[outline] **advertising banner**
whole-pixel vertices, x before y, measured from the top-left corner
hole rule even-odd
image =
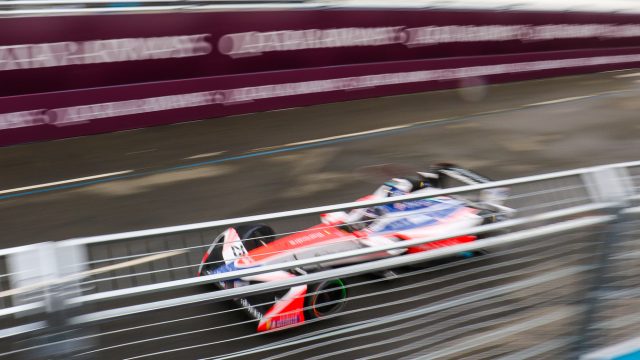
[[[60,17],[0,18],[0,78],[0,145],[84,135],[266,110],[454,87],[464,78],[479,78],[488,83],[640,66],[640,17],[636,15],[538,12],[344,9],[328,9],[274,10],[58,16]]]

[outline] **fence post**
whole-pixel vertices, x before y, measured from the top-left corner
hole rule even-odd
[[[87,335],[86,329],[72,328],[67,324],[70,307],[66,300],[82,294],[77,279],[72,276],[86,269],[87,259],[85,246],[79,245],[62,247],[53,242],[46,242],[29,250],[11,255],[7,261],[12,275],[10,280],[13,290],[17,292],[12,296],[14,305],[38,301],[42,301],[44,306],[39,315],[43,317],[46,322],[47,326],[30,334],[22,347],[30,350],[20,352],[22,359],[66,359],[91,346],[91,341],[75,340],[80,336]],[[35,315],[31,312],[22,315]]]
[[[602,308],[602,297],[608,291],[606,280],[614,253],[616,244],[624,231],[625,221],[621,211],[629,205],[629,199],[633,194],[634,190],[627,168],[617,168],[603,167],[582,175],[588,192],[594,202],[610,202],[618,204],[607,211],[615,217],[602,231],[596,248],[595,269],[590,280],[583,304],[583,318],[578,331],[579,338],[574,349],[572,358],[579,358],[597,346],[598,333],[595,325],[598,320],[598,314]]]

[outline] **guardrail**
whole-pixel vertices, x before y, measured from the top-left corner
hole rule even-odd
[[[310,3],[305,0],[170,0],[88,0],[84,1],[68,0],[50,1],[46,0],[10,0],[8,1],[0,1],[0,17],[53,16],[111,14],[137,14],[167,12],[184,12],[226,10],[290,9],[325,8],[326,6]]]
[[[229,226],[252,222],[267,222],[328,212],[380,205],[391,202],[388,200],[358,202],[261,215],[224,220],[115,234],[67,240],[58,242],[58,247],[88,246],[91,253],[94,246],[103,246],[109,243],[117,243],[132,239],[141,240],[148,237],[151,244],[158,244],[164,241],[160,236],[177,234],[196,235],[201,242],[194,246],[180,247],[181,241],[172,242],[172,246],[160,248],[156,251],[149,251],[149,243],[145,243],[147,246],[136,249],[131,248],[132,244],[125,244],[128,251],[121,256],[97,257],[90,254],[88,265],[102,266],[106,264],[112,264],[116,261],[123,261],[170,251],[196,251],[195,258],[191,255],[189,262],[193,263],[198,261],[200,256],[199,251],[207,248],[212,237],[206,238],[209,233],[201,231],[221,229]],[[514,190],[508,201],[511,206],[519,209],[521,216],[541,213],[542,218],[549,216],[549,211],[569,205],[588,204],[596,194],[590,194],[584,184],[579,184],[580,176],[595,170],[629,168],[637,167],[640,162],[631,162],[604,167],[581,169],[496,182],[490,184],[467,186],[439,191],[433,195],[454,195],[487,189],[492,187],[509,186]],[[0,251],[0,256],[34,249],[34,245]],[[424,195],[407,195],[395,198],[392,202],[413,200],[428,197]],[[531,191],[530,187],[535,183],[540,183],[544,187],[555,187],[552,189]],[[520,225],[527,220],[519,219],[507,223],[506,227]],[[524,183],[527,187],[520,191],[516,191],[516,186]],[[603,205],[591,205],[586,209],[597,210]],[[522,199],[536,199],[527,204]],[[555,184],[545,183],[549,181],[563,181]],[[497,228],[503,227],[503,224],[495,224]],[[115,252],[115,248],[106,252],[111,253]],[[567,187],[566,181],[573,182]]]
[[[3,15],[18,15],[35,14],[40,10],[40,14],[55,13],[59,11],[84,13],[83,8],[56,8],[56,6],[76,6],[88,8],[95,13],[113,11],[118,11],[118,8],[108,7],[109,5],[118,5],[126,8],[126,11],[138,12],[153,11],[157,9],[149,9],[150,4],[172,3],[177,5],[165,10],[198,10],[199,7],[212,8],[220,7],[222,9],[237,6],[247,5],[252,7],[273,5],[290,4],[292,8],[325,7],[339,7],[390,8],[389,4],[382,1],[370,0],[341,1],[321,0],[310,1],[306,0],[51,0],[5,0],[0,2],[0,8],[5,7],[15,9],[11,11],[0,11]],[[456,9],[496,10],[510,11],[568,11],[634,13],[640,12],[640,6],[632,1],[610,1],[598,4],[588,0],[573,0],[560,3],[554,2],[542,2],[534,0],[524,0],[516,2],[508,0],[484,0],[480,1],[458,0],[421,0],[396,3],[392,7],[399,8]],[[47,8],[28,10],[32,6],[36,7],[43,6]],[[98,7],[102,5],[107,7]]]
[[[328,358],[313,343],[329,344],[351,339],[368,339],[361,344],[332,351],[333,356],[351,358],[355,354],[383,354],[395,358],[464,356],[465,351],[481,351],[488,358],[499,355],[521,359],[536,353],[559,357],[586,353],[589,349],[617,341],[639,328],[640,314],[634,308],[640,289],[638,263],[640,248],[637,228],[639,208],[636,203],[640,186],[640,162],[631,162],[446,189],[430,195],[409,195],[388,200],[349,203],[202,223],[62,241],[42,247],[34,245],[0,251],[0,261],[33,253],[54,258],[44,266],[49,273],[57,266],[57,276],[36,280],[18,277],[22,285],[0,289],[0,299],[13,298],[11,306],[0,309],[0,318],[6,324],[0,333],[6,344],[0,347],[0,356],[46,357],[54,354],[114,357],[182,357],[187,348],[203,357],[205,352],[217,358],[285,357]],[[223,274],[192,277],[200,257],[194,254],[209,246],[214,232],[228,226],[257,221],[292,222],[305,227],[305,216],[443,195],[459,195],[472,199],[479,190],[508,186],[513,190],[506,203],[521,212],[517,218],[457,233],[301,260]],[[239,320],[231,315],[239,308],[219,302],[334,278],[349,278],[350,309],[294,333],[273,338],[245,332],[256,320]],[[323,264],[327,262],[431,242],[470,233],[489,233],[507,229],[511,232],[474,242],[311,273],[288,279],[211,292],[197,293],[199,288],[211,283],[249,275]],[[441,260],[480,249],[490,250],[488,255],[408,270],[408,265]],[[383,340],[397,345],[392,350],[376,349],[374,344],[382,326],[397,338]],[[392,281],[386,278],[366,278],[366,274],[404,267]],[[185,265],[167,262],[155,271],[140,267],[181,255]],[[164,237],[177,235],[199,239],[201,244],[183,247],[188,240],[168,243]],[[108,255],[117,249],[126,249],[130,252],[96,259],[96,246]],[[154,279],[153,271],[177,273],[176,278]],[[161,242],[166,247],[147,252],[144,245]],[[194,335],[210,332],[217,337],[209,341]],[[415,344],[400,344],[403,340],[416,338]],[[117,281],[126,279],[131,282],[122,286]],[[103,280],[113,286],[97,286]],[[217,304],[218,310],[212,313],[210,307]],[[225,344],[223,352],[214,345]],[[172,340],[166,344],[158,343],[163,339]],[[5,279],[18,276],[6,273]],[[241,340],[250,339],[250,347]]]

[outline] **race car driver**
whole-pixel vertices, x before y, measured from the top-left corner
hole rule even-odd
[[[437,178],[437,175],[429,173],[418,173],[417,177],[395,178],[386,182],[371,195],[365,198],[371,200],[406,195],[416,191],[425,189],[433,186],[432,183],[434,178]],[[349,225],[352,229],[357,230],[361,229],[381,215],[380,211],[382,207],[374,206],[374,207],[354,209],[350,211],[345,219],[345,223]],[[428,176],[435,175],[435,177]]]

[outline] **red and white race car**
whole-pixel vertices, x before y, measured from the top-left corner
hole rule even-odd
[[[386,204],[369,208],[321,215],[322,223],[302,231],[277,238],[272,228],[263,224],[237,226],[228,229],[217,237],[204,255],[198,270],[198,276],[223,273],[358,249],[391,244],[407,240],[441,235],[504,219],[513,214],[513,210],[501,204],[507,194],[505,189],[492,189],[484,192],[477,202],[460,197],[444,196]],[[280,291],[250,296],[236,300],[250,315],[258,320],[257,331],[265,331],[298,325],[309,319],[320,318],[340,312],[347,298],[347,288],[343,280],[335,279],[315,284],[301,285]],[[428,172],[421,172],[417,178],[394,179],[384,184],[373,194],[359,200],[365,200],[417,193],[427,194],[443,187],[445,177],[455,179],[465,184],[486,183],[488,179],[466,169],[448,164],[438,164]],[[322,265],[326,267],[364,262],[386,257],[418,252],[474,241],[479,238],[474,233],[415,246],[349,258]],[[215,283],[222,288],[235,288],[257,283],[285,279],[308,273],[311,269],[298,268],[288,271],[277,271]]]

